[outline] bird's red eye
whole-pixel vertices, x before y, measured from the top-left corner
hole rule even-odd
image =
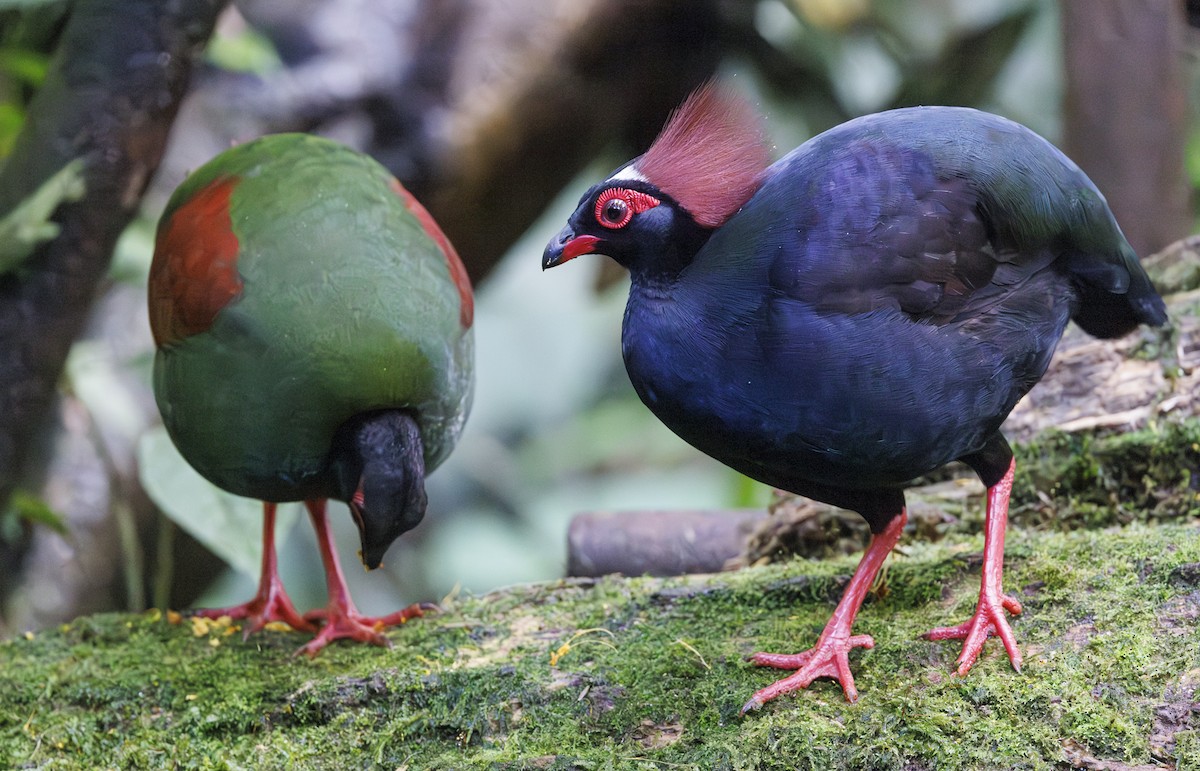
[[[601,193],[597,200],[595,208],[595,217],[600,224],[611,229],[618,229],[627,225],[635,215],[660,204],[660,200],[650,195],[639,191],[622,188],[609,188]]]
[[[612,198],[603,205],[599,217],[601,223],[610,227],[617,228],[624,226],[632,218],[632,212],[627,203],[622,198]]]

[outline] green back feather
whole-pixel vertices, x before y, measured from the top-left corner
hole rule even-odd
[[[273,135],[227,151],[194,173],[174,194],[163,220],[197,191],[221,176],[239,178],[230,202],[230,219],[239,243],[238,271],[243,281],[242,293],[220,312],[208,330],[160,350],[155,362],[154,387],[168,430],[186,458],[214,483],[239,494],[278,500],[318,495],[331,438],[338,425],[359,412],[404,406],[417,413],[428,471],[437,466],[453,447],[469,409],[473,380],[473,336],[460,322],[460,297],[442,252],[391,187],[393,177],[376,162],[331,141],[304,135]]]

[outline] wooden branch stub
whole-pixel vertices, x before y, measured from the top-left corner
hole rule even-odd
[[[728,560],[741,553],[744,540],[756,523],[766,518],[766,512],[758,510],[590,512],[578,515],[572,520],[568,534],[568,576],[599,576],[614,573],[636,576],[645,574],[662,576],[689,573],[710,573],[722,570]]]

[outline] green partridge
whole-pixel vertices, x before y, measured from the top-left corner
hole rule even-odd
[[[312,655],[334,639],[347,638],[386,646],[382,628],[421,614],[420,604],[378,619],[361,615],[352,603],[337,559],[324,508],[329,497],[347,502],[359,530],[363,565],[375,569],[393,540],[419,523],[427,507],[423,478],[447,457],[459,437],[470,406],[473,387],[473,303],[471,285],[456,252],[426,210],[379,163],[336,142],[301,134],[270,135],[228,150],[191,174],[172,196],[160,220],[149,282],[149,315],[156,346],[153,389],[168,432],[185,459],[208,480],[227,491],[264,501],[262,574],[257,595],[244,605],[200,612],[247,619],[247,633],[275,620],[318,634],[303,650]],[[304,500],[316,531],[329,589],[328,607],[301,616],[278,579],[273,541],[275,503]]]

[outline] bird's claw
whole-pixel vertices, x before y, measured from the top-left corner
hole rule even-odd
[[[977,659],[987,638],[993,635],[1000,637],[1014,669],[1020,673],[1023,658],[1004,612],[1019,616],[1023,610],[1019,601],[1012,596],[1001,594],[981,594],[975,614],[968,620],[956,626],[935,628],[924,634],[922,638],[933,641],[955,639],[964,639],[962,651],[957,661],[956,675],[963,676],[967,674]]]
[[[303,616],[306,621],[323,623],[315,638],[297,651],[312,658],[329,643],[339,639],[351,639],[384,647],[391,647],[391,641],[381,632],[387,628],[423,616],[426,611],[437,610],[437,606],[431,603],[416,603],[394,613],[380,617],[363,616],[352,608],[324,608],[308,612]]]
[[[276,591],[258,595],[246,603],[226,608],[201,609],[194,611],[193,615],[205,618],[216,619],[226,616],[235,620],[244,620],[243,639],[248,639],[250,635],[260,630],[268,624],[274,622],[284,623],[296,631],[309,632],[317,631],[317,627],[297,611],[286,594],[281,591]]]
[[[384,627],[378,619],[360,616],[356,614],[338,613],[324,615],[325,621],[316,636],[309,642],[297,650],[297,654],[302,654],[313,657],[328,644],[338,639],[350,639],[383,647],[390,647],[392,642],[380,632]],[[306,617],[315,615],[311,612]]]
[[[870,635],[863,634],[844,637],[832,636],[820,640],[813,649],[797,654],[754,653],[746,659],[759,666],[798,670],[793,674],[758,691],[742,706],[742,713],[757,709],[766,702],[781,695],[806,688],[814,680],[821,677],[828,677],[838,682],[842,687],[847,701],[854,703],[857,699],[857,692],[849,665],[848,654],[854,647],[873,648],[875,643]]]
[[[376,620],[385,627],[393,626],[405,623],[410,620],[422,617],[428,612],[440,612],[441,608],[434,603],[428,602],[420,602],[409,606],[386,616]]]

